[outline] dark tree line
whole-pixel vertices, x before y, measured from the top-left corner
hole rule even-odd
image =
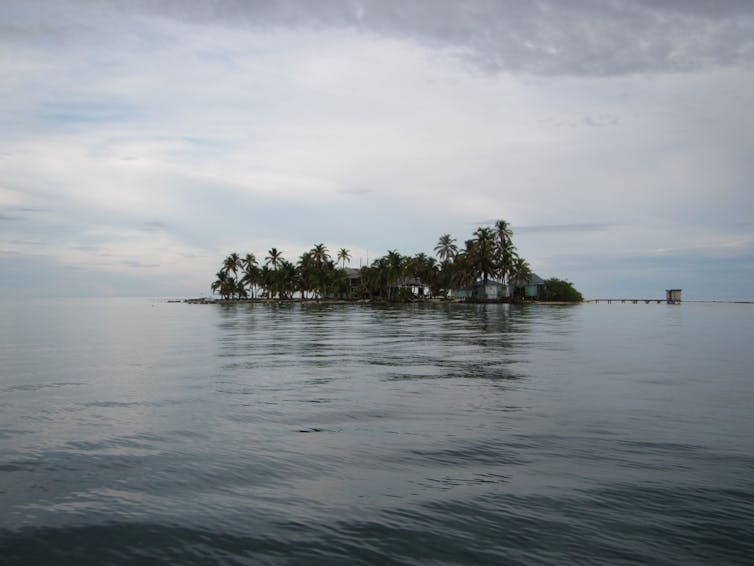
[[[349,277],[344,265],[351,260],[350,251],[342,247],[333,260],[328,249],[322,242],[301,255],[295,264],[287,260],[276,247],[268,251],[263,263],[258,262],[255,255],[250,253],[242,257],[234,252],[226,258],[211,287],[213,292],[224,298],[291,298],[296,295],[306,299],[333,298],[368,298],[392,301],[416,299],[415,290],[419,290],[424,298],[445,297],[454,289],[469,289],[476,283],[487,284],[491,279],[508,287],[510,296],[516,299],[516,292],[533,276],[528,262],[518,254],[512,239],[513,232],[506,221],[500,220],[491,227],[478,227],[462,247],[448,234],[441,235],[434,249],[435,258],[423,253],[407,256],[393,250],[360,269],[357,277]]]
[[[211,286],[212,291],[225,299],[236,298],[255,298],[259,297],[284,299],[291,298],[298,292],[302,298],[318,298],[330,296],[350,296],[349,281],[344,265],[351,257],[348,249],[342,248],[337,255],[337,261],[342,262],[343,267],[338,268],[325,245],[320,243],[302,255],[295,265],[283,257],[282,251],[271,247],[261,266],[253,253],[248,253],[242,258],[236,253],[232,253],[224,260],[223,265]]]

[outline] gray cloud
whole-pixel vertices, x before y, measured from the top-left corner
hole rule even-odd
[[[510,226],[515,234],[548,234],[569,233],[602,232],[616,228],[619,225],[604,223],[571,223],[569,224],[556,224],[526,225],[520,226],[514,225]],[[469,225],[480,226],[493,226],[498,219],[486,219],[468,223]]]
[[[42,212],[46,211],[44,209],[25,207],[4,207],[0,212],[0,222],[14,222],[27,221],[32,217],[34,213]]]
[[[348,188],[340,190],[339,194],[354,196],[365,196],[373,192],[372,189],[367,188],[363,187],[351,187],[353,188]]]
[[[617,118],[610,116],[606,116],[602,117],[598,116],[584,116],[583,121],[584,124],[591,127],[600,127],[615,126],[619,124],[619,122]]]
[[[140,229],[141,231],[149,233],[161,232],[166,230],[170,227],[168,225],[162,222],[158,221],[150,221],[152,222],[147,222],[142,225]]]
[[[153,269],[161,267],[156,263],[146,263],[136,260],[126,260],[124,263],[130,267],[141,269]]]
[[[577,223],[575,224],[539,225],[514,227],[514,232],[522,234],[547,233],[568,233],[591,232],[597,232],[606,231],[615,227],[615,225],[600,223]]]
[[[296,28],[355,28],[363,31],[410,40],[456,51],[477,67],[490,71],[516,71],[548,75],[582,75],[599,76],[623,74],[685,71],[733,65],[751,65],[754,58],[754,5],[749,1],[708,2],[704,1],[644,0],[633,2],[610,2],[591,0],[521,2],[517,0],[477,0],[464,2],[451,0],[319,0],[315,1],[219,0],[208,2],[134,0],[128,3],[113,3],[109,10],[122,15],[145,15],[202,24]],[[52,35],[66,33],[58,19],[48,17],[37,24],[37,32]],[[24,18],[17,15],[29,8],[15,8],[16,18],[7,18],[6,33],[24,34]],[[102,1],[82,0],[71,6],[91,10],[95,17],[102,18]],[[80,23],[71,23],[78,33],[82,32]]]
[[[671,254],[645,253],[598,253],[590,252],[570,255],[564,253],[549,259],[547,269],[540,272],[542,276],[557,275],[566,272],[587,298],[623,297],[628,298],[661,298],[666,288],[682,288],[686,300],[703,299],[750,300],[749,282],[754,279],[754,250],[750,246],[734,254],[720,254],[715,251],[680,250]],[[715,273],[714,277],[710,281],[710,273]]]
[[[751,228],[752,69],[754,28],[751,2],[575,0],[479,1],[178,1],[30,0],[3,5],[0,44],[14,56],[5,69],[6,92],[0,113],[4,134],[1,146],[0,224],[5,236],[2,257],[28,257],[25,268],[48,273],[64,282],[89,288],[85,279],[66,278],[65,270],[116,273],[101,280],[110,287],[172,292],[205,290],[217,258],[231,250],[261,252],[276,244],[290,259],[315,241],[354,249],[354,264],[393,248],[405,253],[431,251],[439,235],[448,231],[461,242],[477,227],[503,217],[512,222],[517,246],[539,274],[571,278],[591,296],[606,287],[631,290],[642,277],[649,290],[696,285],[709,294],[701,261],[723,261],[750,294],[751,256],[743,243]],[[574,249],[585,252],[582,260],[568,258]],[[10,285],[25,293],[21,277]]]
[[[51,101],[43,104],[40,110],[40,116],[43,120],[63,125],[67,124],[86,123],[84,124],[122,121],[132,116],[129,110],[125,105],[109,102],[105,103],[100,101]]]
[[[732,226],[735,227],[748,229],[749,228],[754,228],[754,221],[741,221],[743,222],[738,222],[732,223]]]

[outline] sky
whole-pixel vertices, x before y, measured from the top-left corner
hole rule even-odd
[[[568,279],[588,298],[660,298],[668,288],[683,288],[684,299],[754,300],[754,3],[747,1],[667,0],[475,0],[344,0],[68,1],[0,1],[0,296],[23,299],[45,296],[206,296],[225,255],[252,252],[262,260],[273,245],[291,260],[321,241],[333,252],[348,247],[354,268],[390,251],[432,254],[439,237],[448,232],[462,244],[479,227],[503,218],[512,225],[517,250],[540,276]]]

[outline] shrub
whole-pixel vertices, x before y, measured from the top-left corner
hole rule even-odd
[[[576,290],[571,282],[555,278],[550,278],[544,282],[544,289],[541,296],[542,300],[551,301],[582,302],[584,297]]]

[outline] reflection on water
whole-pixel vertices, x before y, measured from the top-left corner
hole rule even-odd
[[[218,326],[222,335],[221,348],[229,368],[242,367],[250,370],[261,364],[266,368],[297,367],[296,373],[322,374],[328,379],[370,366],[370,379],[388,377],[394,379],[459,377],[498,378],[515,378],[511,368],[516,361],[515,346],[532,342],[527,336],[536,325],[537,319],[530,309],[505,305],[398,305],[377,307],[369,305],[284,304],[229,306],[222,308]],[[567,308],[551,320],[551,330],[556,333],[568,324]],[[331,368],[320,373],[319,368]]]
[[[754,458],[750,335],[754,335],[753,312],[720,305],[653,306],[375,305],[287,304],[186,305],[150,301],[84,301],[27,305],[3,305],[0,330],[3,373],[0,390],[0,552],[7,562],[76,563],[96,556],[98,561],[235,562],[517,562],[745,562],[754,550]]]

